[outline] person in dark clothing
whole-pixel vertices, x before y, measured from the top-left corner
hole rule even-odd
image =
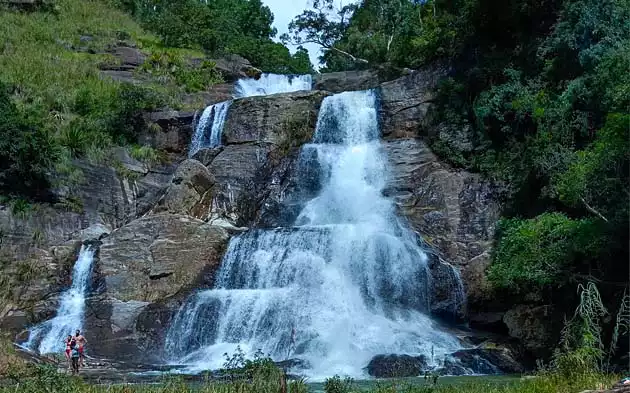
[[[71,354],[72,370],[72,374],[74,375],[79,373],[79,365],[80,353],[78,345],[76,345],[72,347]]]

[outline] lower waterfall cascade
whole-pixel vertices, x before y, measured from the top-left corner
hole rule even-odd
[[[431,275],[427,263],[428,258],[414,234],[396,215],[394,203],[382,195],[388,175],[387,158],[381,145],[378,123],[378,101],[375,91],[368,90],[341,93],[326,97],[322,103],[312,142],[301,147],[297,177],[308,177],[307,186],[315,197],[305,199],[293,226],[270,229],[253,229],[232,238],[216,276],[214,288],[193,293],[173,318],[165,340],[164,350],[171,364],[183,364],[193,371],[222,368],[225,353],[231,354],[239,345],[249,356],[259,349],[277,361],[293,358],[302,360],[305,365],[300,374],[316,379],[336,374],[360,377],[365,375],[364,368],[373,356],[380,354],[424,355],[433,362],[461,348],[460,340],[439,328],[427,314],[431,298]]]
[[[43,354],[48,353],[61,353],[64,349],[63,339],[70,334],[74,334],[75,330],[83,330],[85,303],[89,288],[95,251],[94,247],[83,245],[72,271],[72,283],[69,289],[62,293],[55,317],[39,324],[30,329],[29,339],[23,346],[29,349]]]

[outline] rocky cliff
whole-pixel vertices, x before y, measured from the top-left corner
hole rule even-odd
[[[300,146],[311,139],[322,100],[333,91],[376,88],[379,93],[383,143],[391,167],[385,194],[394,200],[399,211],[432,255],[430,266],[435,276],[431,312],[452,321],[484,318],[485,305],[493,297],[485,277],[500,207],[494,186],[478,175],[450,167],[432,153],[425,138],[432,132],[430,118],[435,86],[445,70],[437,67],[408,73],[394,81],[384,82],[375,74],[355,75],[336,74],[320,77],[314,85],[317,90],[235,100],[230,108],[223,133],[222,147],[201,150],[191,159],[184,159],[195,113],[163,111],[146,115],[160,127],[154,134],[142,136],[141,141],[172,154],[174,164],[149,167],[129,157],[124,151],[115,152],[119,169],[77,161],[86,176],[80,186],[81,212],[49,207],[21,216],[4,207],[0,210],[4,275],[27,269],[29,273],[8,281],[12,290],[0,312],[0,327],[20,334],[28,325],[51,317],[57,305],[56,295],[67,285],[69,270],[81,240],[99,243],[91,296],[88,300],[86,332],[96,354],[138,360],[159,357],[162,338],[174,311],[194,288],[211,286],[230,236],[246,227],[271,227],[291,222],[299,210],[300,180],[296,176],[296,160]],[[506,314],[507,324],[514,336],[527,336],[519,328],[523,313]]]

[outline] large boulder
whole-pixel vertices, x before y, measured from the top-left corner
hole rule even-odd
[[[381,82],[383,82],[382,78],[378,71],[374,70],[360,70],[356,71],[346,71],[318,74],[313,77],[313,89],[326,91],[334,93],[339,93],[345,91],[365,90],[378,87]]]
[[[320,91],[304,91],[300,92],[244,98],[234,101],[231,105],[225,121],[223,133],[223,141],[225,145],[250,143],[279,145],[290,141],[286,139],[299,138],[302,142],[310,140],[317,120],[318,111],[322,101],[328,94]]]
[[[562,322],[554,312],[553,306],[547,305],[540,306],[518,305],[507,311],[503,317],[503,321],[507,327],[510,336],[519,340],[525,349],[529,351],[536,357],[543,358],[550,355],[555,343],[557,342],[558,334],[562,326]]]
[[[158,309],[168,313],[168,318],[176,311],[176,303],[198,286],[211,286],[229,237],[225,230],[189,216],[166,213],[151,215],[135,220],[113,232],[103,240],[95,270],[98,291],[88,300],[86,319],[86,332],[88,340],[100,344],[91,350],[95,355],[130,360],[146,359],[151,349],[147,344],[154,345],[155,341],[147,341],[145,327],[148,314],[155,324],[156,314],[146,312]],[[173,301],[172,307],[163,307]]]
[[[181,291],[190,288],[205,272],[217,270],[229,235],[221,228],[210,226],[199,220],[185,215],[167,214],[154,214],[135,220],[115,231],[103,241],[99,252],[98,272],[106,295],[122,301],[132,300],[154,302],[174,295]]]
[[[183,155],[187,151],[193,131],[192,126],[195,115],[195,112],[168,110],[147,113],[144,118],[150,123],[157,125],[142,132],[139,136],[139,143],[151,146],[157,149],[176,154]]]
[[[466,349],[455,352],[451,356],[459,361],[462,366],[478,374],[496,374],[501,373],[510,374],[521,373],[525,371],[523,367],[515,358],[514,354],[507,348],[482,348]]]
[[[207,167],[198,161],[190,159],[181,163],[174,174],[171,183],[164,196],[159,202],[153,212],[157,212],[167,211],[174,214],[184,214],[199,218],[203,218],[207,216],[212,202],[212,188],[215,183],[214,177],[210,172]]]
[[[249,60],[235,54],[230,54],[223,57],[215,59],[211,59],[216,65],[216,69],[221,73],[226,81],[235,81],[242,78],[258,78],[262,73],[262,71],[252,66]]]
[[[369,375],[379,378],[396,378],[417,376],[427,369],[427,359],[423,356],[416,356],[391,354],[389,355],[380,355],[374,356],[366,367]]]

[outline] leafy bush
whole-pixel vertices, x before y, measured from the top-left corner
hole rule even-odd
[[[180,54],[173,50],[155,50],[149,57],[142,66],[141,70],[159,78],[165,78],[173,80],[177,84],[185,87],[186,91],[191,92],[205,90],[209,89],[212,85],[223,82],[222,76],[216,68],[216,64],[210,61],[200,59],[199,64],[193,64],[193,60],[187,60]]]
[[[324,385],[324,389],[325,393],[350,393],[352,389],[353,380],[350,378],[346,378],[342,380],[340,376],[336,375],[326,379]]]
[[[571,280],[571,274],[579,261],[597,256],[603,241],[599,237],[598,225],[589,219],[573,220],[560,213],[546,213],[532,219],[503,219],[499,225],[499,237],[494,254],[493,263],[488,270],[488,278],[496,287],[508,289],[516,293],[527,293],[536,292],[550,285],[561,286]]]
[[[39,124],[31,117],[19,110],[11,100],[6,88],[0,84],[0,192],[6,195],[23,196],[36,199],[47,199],[49,184],[46,174],[58,157],[59,151],[54,141],[43,125]]]

